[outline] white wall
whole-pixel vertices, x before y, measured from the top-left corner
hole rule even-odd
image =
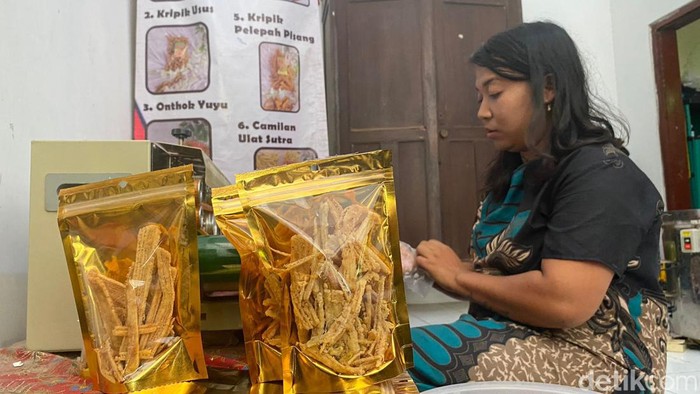
[[[651,31],[649,25],[676,9],[689,2],[686,0],[611,0],[616,72],[617,76],[618,106],[627,115],[631,128],[631,138],[629,146],[633,158],[652,180],[665,197],[665,191],[659,137],[659,122],[654,69],[651,47]]]
[[[135,0],[4,0],[0,14],[0,156],[0,315],[0,347],[24,338],[26,307],[30,141],[46,139],[92,140],[129,139],[131,135],[133,44]],[[650,23],[684,4],[687,0],[522,0],[524,21],[549,19],[565,27],[578,43],[591,71],[593,88],[606,100],[619,107],[629,120],[632,130],[630,148],[634,159],[664,193],[658,133],[658,120],[649,29]]]
[[[135,0],[4,0],[0,17],[0,146],[0,347],[25,338],[29,205],[30,140],[102,140],[131,138],[133,43]]]
[[[560,1],[546,0],[522,0],[523,22],[546,20],[556,23],[565,29],[576,43],[581,54],[582,59],[589,73],[591,90],[611,105],[616,106],[618,97],[615,69],[610,8],[610,0],[589,0],[585,1],[569,0]]]
[[[577,43],[591,75],[591,87],[601,97],[617,108],[628,121],[631,129],[628,147],[632,158],[649,177],[665,197],[665,191],[658,130],[658,112],[651,43],[650,24],[685,4],[689,0],[590,0],[586,1],[572,0],[522,0],[523,16],[524,21],[547,19],[559,24],[566,29]]]
[[[700,19],[682,28],[677,31],[677,41],[679,56],[679,64],[681,71],[681,80],[684,86],[688,86],[700,91]]]

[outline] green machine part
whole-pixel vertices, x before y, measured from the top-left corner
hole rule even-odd
[[[223,236],[219,235],[211,236],[198,236],[198,250],[200,273],[200,283],[203,290],[230,290],[237,291],[241,267],[241,262],[240,255],[227,239]]]
[[[700,135],[696,135],[696,129],[691,116],[691,109],[689,104],[684,105],[686,120],[686,127],[688,147],[688,153],[690,177],[690,184],[692,204],[692,208],[700,208]]]

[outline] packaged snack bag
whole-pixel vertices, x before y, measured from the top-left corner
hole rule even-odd
[[[200,327],[200,300],[195,199],[195,186],[192,178],[193,168],[189,165],[64,189],[59,194],[58,221],[79,316],[89,370],[96,387],[105,392],[123,392],[141,390],[178,382],[207,378],[203,354]]]
[[[218,227],[236,249],[241,257],[241,271],[239,285],[239,301],[250,380],[253,388],[252,392],[265,393],[281,392],[282,384],[282,368],[280,344],[280,309],[282,305],[282,294],[281,277],[259,264],[256,247],[249,230],[248,223],[243,211],[236,185],[212,189],[212,203]]]
[[[282,278],[281,338],[284,392],[348,392],[364,389],[397,376],[412,365],[412,350],[403,283],[390,151],[378,151],[360,154],[339,156],[237,175],[237,186],[261,265]]]

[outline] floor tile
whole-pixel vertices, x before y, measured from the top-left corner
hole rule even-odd
[[[409,323],[411,327],[418,327],[422,326],[429,325],[429,323],[418,316],[412,315],[409,310]]]
[[[693,349],[689,349],[684,352],[677,353],[675,352],[669,352],[667,355],[667,373],[677,373],[696,372],[700,372],[700,350]]]
[[[468,312],[469,307],[469,303],[467,302],[455,302],[453,303],[443,304],[444,307],[449,310],[456,314],[456,316],[459,316],[463,314]]]
[[[456,321],[462,313],[466,312],[466,306],[464,309],[451,305],[454,303],[443,304],[437,303],[435,304],[418,304],[408,305],[409,316],[412,326],[416,326],[430,324],[441,324],[450,323]]]
[[[700,393],[700,372],[687,372],[685,373],[671,373],[667,374],[665,382],[666,392],[668,394],[679,394]]]
[[[466,301],[454,298],[435,288],[425,288],[423,292],[417,292],[407,287],[405,293],[407,302],[409,305],[416,304],[440,304],[459,303],[463,303]]]

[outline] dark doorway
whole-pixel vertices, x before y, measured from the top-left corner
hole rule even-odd
[[[656,80],[659,110],[659,129],[666,194],[667,210],[691,209],[691,197],[687,154],[686,129],[686,122],[681,94],[682,89],[677,44],[676,31],[700,18],[700,0],[695,0],[651,24],[652,34],[652,43]]]

